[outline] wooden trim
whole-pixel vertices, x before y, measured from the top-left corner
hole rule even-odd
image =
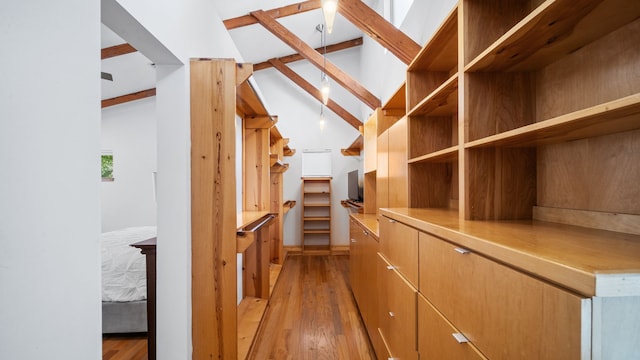
[[[109,58],[127,54],[138,51],[128,43],[123,44],[117,45],[101,49],[101,59],[103,60]]]
[[[556,208],[537,206],[533,206],[533,218],[536,220],[559,223],[597,229],[640,235],[640,215],[634,214],[627,214],[571,209]]]
[[[311,0],[303,2],[289,5],[278,8],[268,10],[264,11],[275,19],[297,14],[321,8],[321,0]],[[245,15],[239,17],[227,19],[223,21],[225,27],[229,30],[233,29],[258,23],[258,22],[252,15]]]
[[[307,92],[319,101],[322,102],[321,92],[303,78],[288,67],[278,59],[271,59],[269,61],[274,67]],[[363,123],[353,115],[332,100],[330,98],[326,106],[356,129]]]
[[[421,50],[421,46],[415,42],[401,31],[360,0],[342,0],[338,2],[338,12],[357,27],[370,37],[392,53],[406,64],[409,64]]]
[[[301,39],[291,32],[262,10],[258,10],[251,13],[266,29],[302,55],[305,58],[310,61],[313,65],[322,70],[335,81],[372,109],[374,109],[381,106],[381,102],[376,96],[371,93],[362,85],[345,72],[340,69],[334,64],[328,60],[325,61],[324,57]]]
[[[124,103],[142,99],[144,98],[151,97],[156,95],[156,88],[152,88],[150,89],[144,90],[137,92],[124,95],[112,98],[102,100],[102,104],[101,107],[104,108]]]
[[[330,53],[339,51],[362,45],[363,43],[363,37],[357,38],[334,44],[327,45],[326,49],[326,53]],[[303,60],[305,58],[301,55],[297,53],[277,58],[285,64],[297,61]],[[273,67],[273,65],[267,60],[253,65],[254,71],[258,71]],[[322,47],[314,49],[321,54],[325,49]]]
[[[190,68],[191,120],[191,195],[192,233],[191,237],[192,281],[192,358],[197,359],[237,359],[236,248],[236,230],[237,226],[235,168],[235,101],[236,65],[233,60],[200,60],[191,60]]]
[[[341,149],[341,151],[342,155],[347,156],[360,156],[364,143],[363,136],[359,135],[349,147]]]

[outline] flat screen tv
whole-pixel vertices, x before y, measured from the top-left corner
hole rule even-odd
[[[357,169],[348,173],[348,199],[353,201],[357,201],[359,202],[363,201],[363,190],[359,183],[359,178],[358,171]]]

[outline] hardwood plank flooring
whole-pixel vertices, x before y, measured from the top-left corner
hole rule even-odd
[[[141,334],[103,335],[102,348],[103,360],[148,360],[147,341],[147,336],[145,332]]]
[[[272,295],[264,320],[249,358],[258,359],[375,359],[375,355],[353,298],[349,283],[349,256],[333,256],[288,256]]]

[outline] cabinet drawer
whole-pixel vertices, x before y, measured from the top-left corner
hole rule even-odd
[[[433,305],[485,355],[492,359],[579,359],[590,352],[590,323],[591,301],[573,294],[472,252],[427,234],[420,233],[420,290]]]
[[[415,229],[389,218],[382,216],[380,219],[380,251],[389,261],[414,287],[418,287],[418,231]]]
[[[420,355],[420,359],[434,360],[439,359],[464,360],[477,360],[486,358],[477,352],[469,342],[459,342],[452,334],[460,334],[446,319],[445,320],[422,295],[418,295],[418,351]]]
[[[382,256],[378,256],[378,274],[380,283],[379,290],[379,314],[378,323],[382,337],[392,357],[402,359],[417,359],[417,330],[416,289],[401,276]]]

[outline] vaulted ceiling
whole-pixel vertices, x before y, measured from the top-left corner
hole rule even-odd
[[[287,64],[297,61],[307,61],[325,72],[337,85],[341,86],[364,104],[373,109],[380,106],[380,100],[353,77],[324,57],[320,33],[315,27],[323,21],[320,0],[312,0],[295,3],[287,0],[273,0],[268,2],[273,8],[264,9],[266,0],[247,0],[233,2],[217,1],[219,14],[245,61],[254,64],[254,72],[270,68],[275,68],[294,83],[321,102],[320,90],[292,70]],[[420,50],[420,46],[400,31],[369,7],[372,0],[340,0],[333,33],[326,37],[326,52],[329,53],[363,45],[363,36],[369,36],[407,65]],[[103,81],[103,107],[110,106],[155,95],[155,70],[148,60],[103,25],[102,54],[102,72],[113,73],[114,81]],[[331,98],[326,106],[356,129],[362,122]]]

